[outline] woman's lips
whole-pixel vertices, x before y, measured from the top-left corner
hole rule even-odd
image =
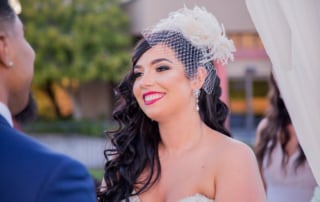
[[[153,92],[150,92],[143,94],[143,98],[145,105],[149,105],[153,104],[163,98],[164,94],[165,93]]]

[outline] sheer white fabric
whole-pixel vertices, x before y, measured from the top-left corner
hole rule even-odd
[[[275,76],[283,98],[285,102],[295,128],[300,143],[305,153],[312,171],[318,184],[320,184],[320,161],[319,157],[320,151],[320,111],[319,107],[320,101],[320,66],[320,4],[320,0],[246,0],[247,6],[252,19],[273,65],[273,72]],[[320,201],[320,186],[317,187],[312,202],[316,202]]]
[[[246,0],[247,6],[252,19],[255,25],[273,65],[273,70],[283,98],[285,102],[294,125],[301,145],[302,146],[318,184],[320,183],[320,161],[319,157],[320,153],[320,111],[319,107],[320,101],[320,20],[320,0]]]

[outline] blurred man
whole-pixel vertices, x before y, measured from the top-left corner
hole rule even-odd
[[[69,202],[73,201],[86,202],[96,201],[93,182],[85,167],[78,162],[60,154],[54,152],[43,146],[31,138],[21,133],[13,128],[13,124],[12,117],[24,110],[28,103],[33,75],[35,54],[33,49],[25,39],[23,25],[18,17],[9,5],[8,0],[0,0],[0,164],[0,201],[7,202]]]

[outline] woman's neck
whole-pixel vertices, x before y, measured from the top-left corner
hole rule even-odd
[[[184,114],[179,117],[173,117],[169,120],[164,122],[159,122],[159,127],[161,139],[161,143],[160,148],[162,148],[168,152],[181,152],[192,148],[196,144],[200,141],[201,137],[206,129],[207,126],[205,124],[201,119],[197,111],[196,114]]]

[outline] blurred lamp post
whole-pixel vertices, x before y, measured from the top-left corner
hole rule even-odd
[[[246,103],[246,111],[247,109],[246,116],[246,129],[250,134],[254,129],[254,123],[253,104],[253,78],[255,73],[255,69],[252,67],[247,67],[245,77],[245,85]]]

